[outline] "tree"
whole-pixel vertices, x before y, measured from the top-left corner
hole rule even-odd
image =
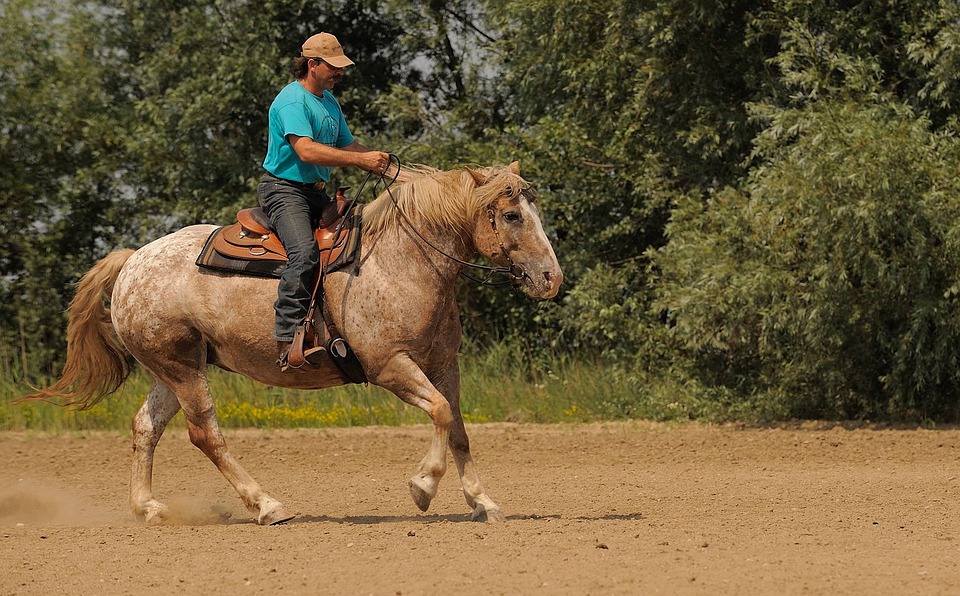
[[[888,91],[880,61],[846,54],[831,46],[828,37],[799,28],[787,34],[779,64],[793,89],[794,107],[758,103],[752,110],[765,129],[756,141],[756,166],[742,189],[731,188],[715,193],[709,202],[687,201],[673,213],[668,244],[653,257],[659,270],[657,307],[670,313],[671,330],[653,329],[652,337],[672,343],[674,370],[714,399],[728,399],[731,394],[762,403],[761,416],[956,420],[955,386],[960,379],[957,349],[960,332],[955,306],[958,268],[954,236],[960,214],[959,140],[952,134],[933,131],[934,124]],[[690,401],[694,413],[705,406]]]
[[[41,0],[13,0],[0,14],[0,159],[5,165],[0,171],[0,200],[5,216],[0,224],[0,316],[4,344],[29,349],[30,356],[17,359],[28,368],[21,373],[53,373],[61,355],[63,312],[69,299],[68,287],[91,262],[125,232],[128,213],[124,189],[117,179],[124,169],[119,156],[123,141],[118,125],[130,108],[121,88],[112,77],[115,56],[103,51],[102,20],[97,13]]]

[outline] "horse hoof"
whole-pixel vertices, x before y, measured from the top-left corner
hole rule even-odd
[[[506,521],[506,519],[499,508],[485,508],[482,506],[477,506],[474,510],[471,516],[472,521],[491,523],[501,523]]]
[[[147,525],[158,526],[163,524],[165,520],[164,519],[165,516],[159,512],[155,511],[149,511],[143,518],[143,522]]]
[[[279,506],[271,511],[260,516],[258,520],[258,524],[264,526],[271,526],[284,524],[293,519],[296,515],[288,512],[283,506]]]
[[[408,482],[411,496],[414,502],[422,512],[426,512],[428,509],[431,502],[431,498],[426,491],[415,483],[413,479]]]
[[[264,516],[258,521],[259,525],[270,526],[281,525],[286,523],[293,519],[297,515],[288,513],[285,509],[281,508]]]
[[[139,508],[139,513],[135,512],[135,516],[147,525],[163,525],[170,517],[170,511],[168,506],[155,500],[152,500]]]

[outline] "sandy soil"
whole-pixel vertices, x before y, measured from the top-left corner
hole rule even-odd
[[[468,428],[487,491],[500,503],[509,522],[497,525],[471,522],[452,465],[429,512],[421,515],[408,496],[405,482],[426,450],[431,429],[418,427],[227,433],[230,447],[265,489],[300,514],[290,525],[259,528],[224,479],[180,431],[170,429],[159,446],[154,490],[181,515],[178,525],[146,526],[134,522],[126,504],[130,457],[128,437],[117,434],[53,437],[0,433],[0,594],[428,594],[960,594],[960,432],[823,427],[757,429],[636,423],[573,426],[481,425]]]

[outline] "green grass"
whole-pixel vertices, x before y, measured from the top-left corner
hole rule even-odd
[[[488,351],[485,355],[461,358],[461,409],[467,423],[506,421],[552,423],[589,421],[619,417],[616,408],[610,406],[631,399],[631,386],[598,364],[577,362],[563,357],[548,358],[541,364],[532,362],[518,349],[503,347]],[[374,386],[352,385],[319,391],[290,390],[266,386],[238,375],[211,368],[209,377],[220,424],[228,428],[305,428],[428,423],[426,413],[405,404],[387,391]],[[28,384],[0,377],[0,430],[33,430],[51,432],[86,430],[126,430],[149,389],[151,378],[140,369],[136,370],[119,390],[89,410],[79,411],[44,402],[14,403],[16,397],[30,391]],[[183,414],[178,414],[171,426],[184,427]]]

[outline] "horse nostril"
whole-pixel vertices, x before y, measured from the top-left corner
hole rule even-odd
[[[558,287],[562,284],[564,277],[561,272],[552,272],[548,271],[544,272],[544,276],[545,280],[553,286]]]

